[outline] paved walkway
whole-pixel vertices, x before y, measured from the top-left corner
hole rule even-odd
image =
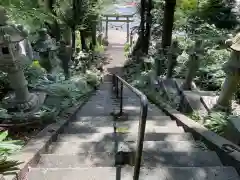
[[[99,90],[97,90],[95,95],[89,100],[83,108],[79,111],[78,116],[109,116],[110,114],[114,109],[115,108],[111,105],[114,104],[112,97],[111,88],[112,87],[110,74],[115,73],[116,73],[121,76],[122,72],[122,68],[126,59],[124,55],[124,44],[126,40],[125,34],[127,33],[123,32],[119,32],[114,30],[110,30],[109,33],[109,47],[108,45],[107,50],[106,54],[109,56],[109,64],[105,65],[104,69],[106,70],[104,78],[103,77],[104,81],[100,86]]]

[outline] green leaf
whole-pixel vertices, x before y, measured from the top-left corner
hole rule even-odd
[[[8,131],[4,131],[0,133],[0,142],[6,139],[8,135]]]

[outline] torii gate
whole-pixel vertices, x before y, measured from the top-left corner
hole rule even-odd
[[[107,40],[108,36],[108,23],[111,22],[125,22],[127,23],[126,27],[127,25],[127,42],[129,42],[130,32],[130,27],[129,23],[134,21],[132,20],[134,19],[132,19],[134,15],[134,14],[129,15],[113,14],[104,14],[103,17],[105,18],[101,18],[103,19],[101,20],[106,22],[105,36]],[[125,19],[118,19],[120,18],[127,18]],[[116,18],[114,19],[108,19],[110,18]],[[101,25],[102,26],[102,22]],[[102,29],[102,27],[100,28]]]

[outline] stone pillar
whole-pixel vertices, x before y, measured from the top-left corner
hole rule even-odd
[[[103,34],[104,33],[100,32],[99,33],[97,36],[97,40],[100,46],[101,45],[103,44],[102,39],[103,41]]]
[[[172,78],[173,73],[174,69],[177,64],[177,58],[182,52],[181,47],[180,49],[179,44],[177,40],[174,40],[171,45],[168,51],[168,66],[166,78]]]
[[[218,109],[224,111],[231,111],[232,99],[233,96],[236,91],[238,86],[240,82],[240,33],[238,33],[234,38],[230,39],[229,39],[225,42],[228,47],[232,50],[231,55],[228,61],[224,64],[223,69],[226,74],[226,77],[221,89],[220,95],[215,106],[214,105],[214,109]]]
[[[164,49],[162,49],[160,41],[159,43],[158,41],[155,47],[157,51],[157,55],[158,54],[156,58],[155,59],[155,67],[156,75],[157,77],[162,75],[164,74],[163,70],[165,67],[166,57],[165,59]]]
[[[108,37],[108,16],[106,16],[106,23],[105,34],[105,38],[107,41]]]
[[[100,31],[102,34],[103,30],[102,19],[100,19]]]
[[[133,34],[131,32],[130,37],[130,46],[132,46],[133,42]]]
[[[129,43],[129,29],[130,31],[129,22],[129,17],[126,17],[127,21],[127,43]]]
[[[71,59],[71,46],[67,46],[67,45],[64,41],[60,41],[59,54],[59,56],[58,54],[60,60],[61,60],[62,69],[64,70],[65,79],[69,79],[70,74],[69,73],[69,63]]]
[[[182,86],[183,89],[186,90],[190,90],[192,89],[192,85],[194,77],[195,77],[196,73],[199,68],[201,57],[202,55],[203,57],[204,51],[203,44],[202,40],[197,40],[194,46],[190,48],[189,53],[188,51],[189,56],[189,60],[187,64],[188,69],[185,80]]]

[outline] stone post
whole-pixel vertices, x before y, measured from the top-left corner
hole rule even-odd
[[[192,86],[193,80],[195,76],[200,64],[201,58],[202,57],[204,53],[203,42],[202,40],[197,40],[194,46],[190,48],[189,53],[188,51],[189,56],[189,60],[187,64],[188,69],[185,80],[182,86],[183,89],[186,90],[191,90],[192,88]]]
[[[103,26],[102,22],[103,22],[101,17],[100,22],[100,30],[101,34],[103,31]]]
[[[179,46],[179,44],[177,40],[174,40],[171,45],[168,51],[168,68],[166,78],[172,78],[173,73],[174,69],[177,64],[177,57],[182,53],[182,49]]]
[[[131,32],[130,37],[130,46],[132,46],[133,42],[133,34]]]
[[[240,81],[240,33],[238,33],[234,38],[230,39],[229,39],[225,42],[231,50],[231,55],[228,61],[223,65],[223,69],[226,74],[226,77],[221,89],[220,95],[215,106],[214,105],[214,109],[218,109],[224,111],[231,111],[231,103],[233,95],[236,91]]]
[[[64,71],[65,79],[69,79],[70,74],[69,73],[69,63],[71,59],[71,46],[67,46],[67,45],[64,41],[60,41],[59,54],[58,53],[59,58],[61,61],[62,68]]]
[[[127,21],[127,43],[129,43],[129,35],[130,37],[129,29],[130,31],[129,22],[129,17],[126,17]]]
[[[105,38],[107,41],[108,37],[108,16],[106,16],[106,23],[105,34]]]
[[[97,40],[99,44],[99,45],[103,45],[103,41],[102,43],[103,38],[103,34],[104,33],[100,32],[99,33],[97,36]]]
[[[155,57],[155,67],[156,75],[157,77],[163,74],[163,71],[162,70],[165,65],[165,58],[164,51],[161,46],[161,43],[159,42],[158,41],[155,47],[157,51],[158,56],[157,57],[156,59]]]

